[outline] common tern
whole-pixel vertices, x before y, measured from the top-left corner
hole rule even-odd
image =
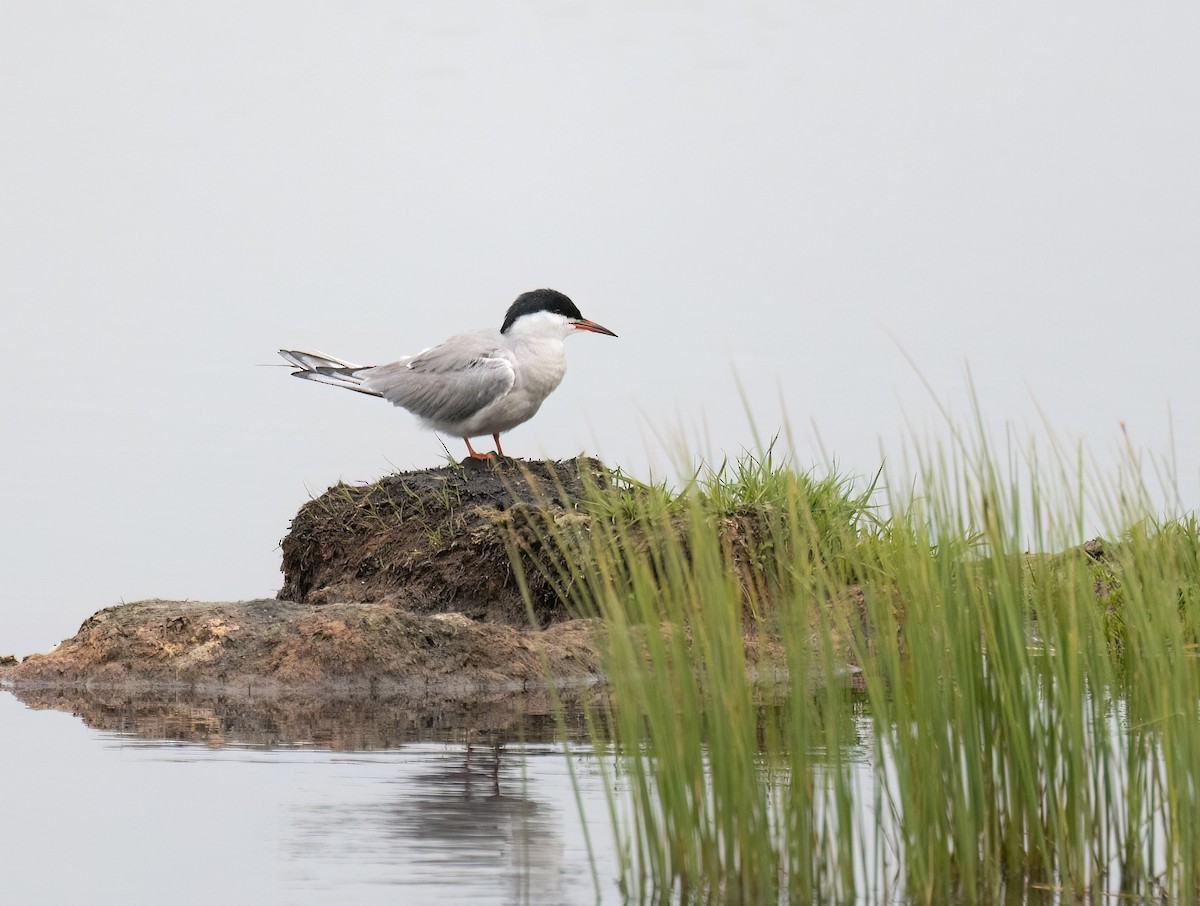
[[[376,366],[356,365],[324,354],[282,349],[279,353],[294,369],[293,376],[382,398],[417,415],[423,427],[463,438],[472,459],[488,459],[492,453],[477,453],[469,439],[490,434],[501,457],[500,434],[528,421],[562,380],[566,369],[563,340],[578,330],[616,336],[611,330],[584,318],[570,297],[549,288],[522,293],[511,305],[499,330],[483,329],[457,334],[440,344],[388,364]]]

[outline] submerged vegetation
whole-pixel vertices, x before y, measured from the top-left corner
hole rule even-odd
[[[547,540],[565,553],[553,568],[577,611],[603,620],[608,706],[592,713],[597,747],[614,738],[621,768],[607,777],[626,893],[635,900],[671,897],[687,902],[1059,902],[1121,894],[1136,899],[1192,899],[1200,894],[1200,662],[1200,530],[1195,519],[1147,520],[1135,476],[1121,475],[1111,491],[1093,494],[1080,469],[1061,468],[1049,477],[1031,457],[1002,469],[984,439],[917,458],[912,476],[881,475],[861,489],[842,476],[819,478],[798,470],[772,447],[696,474],[681,491],[616,475],[587,495],[587,518],[543,527]],[[1085,507],[1105,512],[1115,540],[1081,545]]]

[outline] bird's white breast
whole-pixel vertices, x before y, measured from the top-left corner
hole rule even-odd
[[[538,312],[522,317],[500,336],[491,356],[506,359],[513,365],[513,384],[506,394],[460,422],[426,421],[433,428],[469,437],[505,432],[530,419],[538,410],[548,395],[560,385],[566,370],[564,339],[573,330],[565,317],[548,312]]]
[[[562,338],[549,338],[524,337],[516,340],[506,352],[514,365],[514,385],[506,396],[484,409],[472,421],[474,430],[487,434],[507,431],[531,418],[551,392],[559,386],[565,374],[566,364]]]

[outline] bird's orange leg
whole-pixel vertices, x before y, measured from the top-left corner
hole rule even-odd
[[[470,458],[475,459],[490,459],[494,458],[494,455],[490,453],[479,453],[474,450],[470,442],[469,438],[464,437],[463,439],[468,449]]]
[[[505,455],[502,450],[500,443],[500,438],[499,433],[493,433],[493,437],[498,455],[504,457]]]

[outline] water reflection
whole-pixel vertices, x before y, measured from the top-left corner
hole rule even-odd
[[[327,860],[328,852],[353,850],[357,870],[370,867],[376,883],[396,884],[409,888],[453,884],[453,896],[476,900],[502,892],[504,902],[563,902],[569,890],[589,891],[591,882],[581,850],[567,775],[561,770],[561,753],[542,752],[540,758],[526,750],[496,744],[448,749],[422,748],[421,757],[395,773],[376,802],[355,807],[319,806],[298,817],[293,830],[293,857],[306,864]],[[322,864],[319,874],[328,877],[331,869]]]
[[[267,747],[303,746],[341,751],[365,751],[395,748],[418,741],[454,741],[466,743],[551,742],[558,740],[550,696],[542,692],[481,694],[469,700],[431,697],[416,702],[411,696],[277,696],[261,697],[231,692],[197,693],[64,688],[10,690],[26,706],[35,710],[51,709],[75,714],[89,727],[148,740],[197,743],[216,748],[232,745]],[[581,715],[582,697],[599,694],[589,690],[574,690],[564,696],[575,716],[568,718],[568,734],[574,738],[586,738]]]
[[[432,702],[432,710],[392,699],[257,700],[227,696],[137,695],[83,690],[20,690],[25,709],[0,691],[0,739],[20,740],[4,752],[10,784],[0,783],[5,800],[16,810],[71,816],[71,831],[51,860],[32,835],[0,833],[0,843],[13,867],[0,887],[7,894],[37,894],[43,901],[150,902],[151,890],[165,890],[181,852],[193,864],[219,865],[230,884],[245,890],[246,902],[593,903],[599,881],[605,902],[614,900],[617,869],[596,759],[580,745],[581,795],[600,867],[594,876],[566,759],[547,701],[536,695],[500,696],[485,702]],[[110,870],[131,851],[152,866],[133,886]],[[183,891],[173,902],[207,902],[202,891]],[[52,717],[51,711],[73,713],[91,730]],[[54,865],[81,865],[79,872],[55,872]],[[72,725],[69,744],[60,737]]]
[[[340,890],[350,885],[397,886],[408,891],[407,899],[419,901],[414,891],[446,887],[445,896],[472,902],[498,900],[506,903],[587,902],[592,883],[561,751],[475,744],[459,747],[419,745],[409,750],[411,757],[394,766],[390,777],[358,792],[369,794],[369,801],[352,796],[337,803],[317,803],[294,814],[290,822],[288,856],[306,872],[306,883],[337,881]]]

